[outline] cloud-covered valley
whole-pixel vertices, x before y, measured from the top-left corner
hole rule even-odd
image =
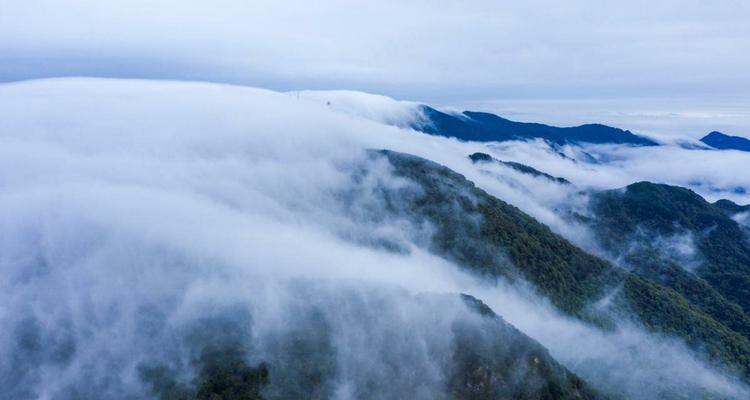
[[[750,175],[737,173],[750,163],[750,153],[691,150],[674,145],[639,148],[620,146],[553,147],[541,141],[480,144],[427,135],[407,128],[420,118],[416,104],[354,92],[276,92],[245,87],[202,83],[69,78],[2,84],[0,93],[0,326],[0,390],[15,399],[158,398],[167,375],[175,387],[189,387],[198,370],[193,361],[206,345],[228,343],[239,346],[249,364],[269,363],[270,383],[264,394],[270,398],[288,398],[306,393],[302,381],[319,380],[319,398],[441,398],[451,364],[440,355],[451,351],[454,323],[481,326],[477,316],[449,294],[466,293],[481,299],[504,319],[547,348],[555,359],[602,391],[632,398],[653,398],[702,390],[728,398],[744,398],[749,390],[729,372],[711,366],[703,354],[689,349],[680,339],[645,330],[636,323],[624,322],[609,330],[564,315],[526,283],[483,280],[430,250],[427,244],[434,227],[393,212],[400,205],[383,203],[382,191],[411,193],[413,182],[394,175],[389,163],[368,156],[368,149],[388,149],[430,159],[459,173],[490,194],[519,208],[580,247],[599,252],[587,227],[565,216],[572,210],[585,213],[590,190],[613,189],[644,180],[687,186],[710,199],[730,198],[742,204],[750,202]],[[523,163],[574,183],[562,185],[499,165],[472,163],[468,155],[477,152]]]

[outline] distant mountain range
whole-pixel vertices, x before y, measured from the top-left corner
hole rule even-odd
[[[433,135],[456,138],[465,141],[488,142],[514,140],[542,139],[557,145],[595,144],[621,144],[641,146],[656,146],[660,144],[655,141],[633,133],[631,131],[596,123],[570,127],[557,127],[539,123],[519,122],[510,120],[491,113],[484,112],[466,111],[459,113],[447,113],[425,105],[419,105],[418,109],[422,118],[409,126],[413,129]],[[750,139],[738,136],[731,136],[714,130],[699,140],[708,147],[695,143],[683,143],[681,147],[695,149],[709,149],[750,151]]]
[[[485,142],[516,140],[543,139],[557,145],[590,143],[595,144],[626,144],[640,146],[655,146],[660,144],[650,139],[633,133],[631,131],[596,123],[570,127],[557,127],[539,123],[519,122],[510,120],[491,113],[483,112],[466,111],[456,114],[443,112],[426,105],[420,105],[419,110],[424,118],[411,124],[411,128],[425,133],[468,141]],[[750,139],[738,136],[732,136],[714,131],[703,137],[700,141],[711,148],[723,150],[730,149],[750,152]],[[703,147],[694,144],[682,146],[699,149]]]
[[[587,124],[574,127],[558,127],[535,123],[518,122],[506,119],[491,113],[481,112],[465,111],[460,114],[449,114],[421,104],[420,110],[424,117],[423,120],[413,123],[411,127],[417,130],[434,135],[457,138],[462,140],[483,142],[513,140],[543,139],[556,144],[600,143],[629,144],[643,146],[659,145],[656,141],[634,134],[630,131],[599,124]]]
[[[627,130],[598,123],[591,123],[569,127],[560,127],[539,123],[514,121],[492,113],[465,110],[460,112],[444,111],[422,103],[398,100],[385,96],[346,90],[327,90],[325,91],[305,91],[289,92],[296,98],[303,98],[324,104],[328,107],[337,111],[389,125],[413,129],[427,134],[477,142],[499,142],[513,140],[526,140],[541,139],[555,145],[610,144],[620,144],[636,146],[657,146],[662,143]],[[731,136],[714,130],[698,141],[692,139],[674,142],[683,148],[696,150],[727,149],[750,151],[750,139],[738,136]]]
[[[700,141],[714,148],[723,150],[730,149],[750,152],[750,139],[745,138],[743,137],[727,135],[717,131],[713,131],[701,139]]]

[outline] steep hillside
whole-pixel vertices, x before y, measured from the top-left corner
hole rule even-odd
[[[393,357],[392,371],[411,386],[408,392],[396,392],[382,387],[380,381],[365,381],[363,386],[348,394],[351,398],[393,399],[405,395],[418,398],[459,399],[485,400],[504,398],[523,400],[593,400],[606,399],[585,382],[555,361],[544,347],[506,322],[481,301],[469,295],[450,295],[420,294],[409,300],[424,307],[440,305],[450,308],[457,306],[463,310],[458,316],[446,315],[439,317],[448,329],[441,335],[449,339],[444,354],[434,354],[434,364],[442,382],[439,388],[430,387],[422,375],[409,373],[414,366],[409,364],[408,357]],[[324,319],[317,321],[317,330],[276,338],[289,360],[272,359],[252,367],[247,360],[251,358],[246,346],[234,339],[238,327],[224,324],[207,324],[200,327],[205,345],[191,362],[198,371],[193,381],[185,381],[178,371],[166,365],[144,366],[140,368],[140,377],[148,386],[151,394],[162,400],[258,400],[299,398],[322,399],[334,398],[333,385],[340,373],[335,350],[330,344],[334,333]],[[368,303],[348,302],[345,308],[353,306],[366,315],[373,313]],[[395,390],[405,390],[401,386],[393,384]],[[325,311],[312,309],[317,314]]]
[[[681,337],[693,346],[706,350],[716,362],[741,370],[746,376],[750,376],[750,343],[747,338],[720,323],[676,291],[618,268],[576,247],[518,209],[488,194],[460,175],[440,165],[414,156],[386,151],[372,154],[386,157],[397,175],[415,182],[420,190],[414,193],[385,194],[392,204],[418,219],[426,220],[436,228],[431,245],[432,250],[454,261],[477,274],[488,278],[501,277],[526,280],[564,312],[582,319],[606,326],[613,315],[631,317],[653,330]],[[615,297],[612,302],[614,309],[606,314],[592,309],[590,305],[610,294]]]
[[[479,326],[470,324],[458,323],[454,325],[453,330],[456,336],[455,351],[453,355],[455,372],[451,376],[448,390],[452,399],[466,399],[485,400],[506,398],[551,400],[556,399],[600,399],[604,397],[593,390],[582,380],[557,363],[543,347],[510,325],[478,299],[467,295],[461,295],[469,307],[481,315],[482,322]]]
[[[750,245],[746,233],[739,224],[727,215],[725,207],[713,205],[689,189],[640,181],[621,190],[606,191],[595,195],[592,202],[592,210],[596,217],[593,225],[605,247],[620,254],[626,252],[635,245],[641,253],[645,251],[660,252],[653,247],[658,238],[673,238],[688,235],[688,243],[684,244],[696,266],[684,266],[710,285],[727,300],[740,306],[746,314],[750,311]],[[684,261],[678,256],[677,262]]]
[[[0,261],[4,274],[0,296],[0,398],[24,400],[195,399],[327,399],[410,400],[512,398],[525,399],[602,398],[590,388],[613,398],[747,398],[747,387],[734,372],[748,376],[747,321],[718,288],[674,262],[628,270],[581,250],[529,215],[481,189],[455,171],[463,171],[498,195],[537,203],[545,193],[561,201],[572,198],[575,187],[541,182],[557,165],[534,159],[545,154],[572,166],[558,154],[537,142],[493,144],[492,153],[551,167],[545,173],[520,164],[473,165],[466,157],[485,146],[398,129],[373,120],[403,121],[405,107],[387,108],[364,99],[355,107],[344,108],[349,92],[328,104],[264,90],[200,83],[69,79],[3,85],[1,168]],[[392,148],[439,160],[444,166],[414,155],[368,149]],[[481,173],[490,170],[514,175],[506,181]],[[579,164],[583,173],[608,166]],[[627,151],[665,150],[627,146]],[[541,178],[525,180],[518,172]],[[502,316],[495,316],[478,298]]]

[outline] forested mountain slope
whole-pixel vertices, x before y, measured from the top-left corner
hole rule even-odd
[[[645,261],[640,264],[668,263],[679,265],[686,271],[702,280],[692,286],[707,283],[717,292],[732,303],[739,305],[746,315],[750,310],[750,244],[746,231],[727,214],[726,202],[711,204],[689,189],[640,181],[621,190],[606,191],[595,195],[592,200],[592,211],[596,217],[592,223],[605,247],[619,254],[627,254]],[[727,312],[727,318],[734,314],[738,320],[747,320],[743,313]],[[746,321],[741,329],[746,335],[748,330]],[[665,249],[678,249],[669,254],[665,254]],[[718,301],[705,301],[711,305]],[[739,212],[743,207],[737,206]]]
[[[477,274],[490,279],[501,277],[526,280],[564,312],[605,327],[618,317],[633,318],[652,330],[678,336],[696,348],[704,348],[716,362],[741,371],[746,377],[750,375],[750,343],[747,338],[719,322],[675,290],[617,267],[576,247],[518,209],[488,194],[460,175],[431,161],[400,153],[383,151],[372,153],[374,157],[385,156],[394,168],[395,174],[417,183],[417,192],[383,193],[400,211],[430,222],[436,229],[431,245],[432,250],[445,256]],[[612,308],[603,313],[589,306],[608,295],[613,295]]]

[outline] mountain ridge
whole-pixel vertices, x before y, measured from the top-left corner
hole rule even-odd
[[[723,150],[736,150],[750,152],[750,139],[744,138],[746,137],[728,135],[717,131],[713,131],[700,139],[700,141],[716,149]]]
[[[681,337],[691,346],[705,350],[716,363],[739,369],[745,377],[750,376],[750,342],[748,338],[720,323],[673,289],[618,267],[575,246],[517,208],[488,194],[461,175],[437,163],[411,155],[384,150],[375,153],[388,159],[396,175],[414,181],[422,190],[417,195],[397,194],[399,199],[412,197],[404,212],[433,223],[435,231],[430,250],[454,262],[479,276],[492,279],[526,280],[563,312],[583,321],[606,328],[613,323],[611,317],[591,309],[590,305],[612,293],[617,294],[612,302],[615,315],[628,315],[651,330]]]
[[[636,274],[671,288],[684,296],[704,312],[731,329],[750,339],[750,304],[747,300],[745,289],[750,281],[750,250],[742,229],[730,214],[748,209],[725,199],[711,204],[691,190],[676,186],[646,182],[638,182],[621,189],[609,190],[593,194],[591,201],[592,219],[588,220],[601,246]]]
[[[429,134],[455,138],[467,141],[476,141],[480,142],[514,140],[543,139],[559,145],[568,144],[591,143],[601,144],[605,143],[628,144],[642,146],[655,146],[659,143],[645,137],[637,135],[629,131],[600,124],[587,124],[571,127],[557,127],[539,123],[517,122],[486,112],[465,111],[458,115],[452,115],[422,104],[419,108],[424,117],[423,120],[412,124],[412,128]]]
[[[510,168],[524,174],[536,177],[541,177],[560,184],[570,185],[572,183],[564,178],[554,176],[522,163],[500,160],[493,157],[488,154],[479,152],[475,152],[469,156],[473,163],[493,162]]]

